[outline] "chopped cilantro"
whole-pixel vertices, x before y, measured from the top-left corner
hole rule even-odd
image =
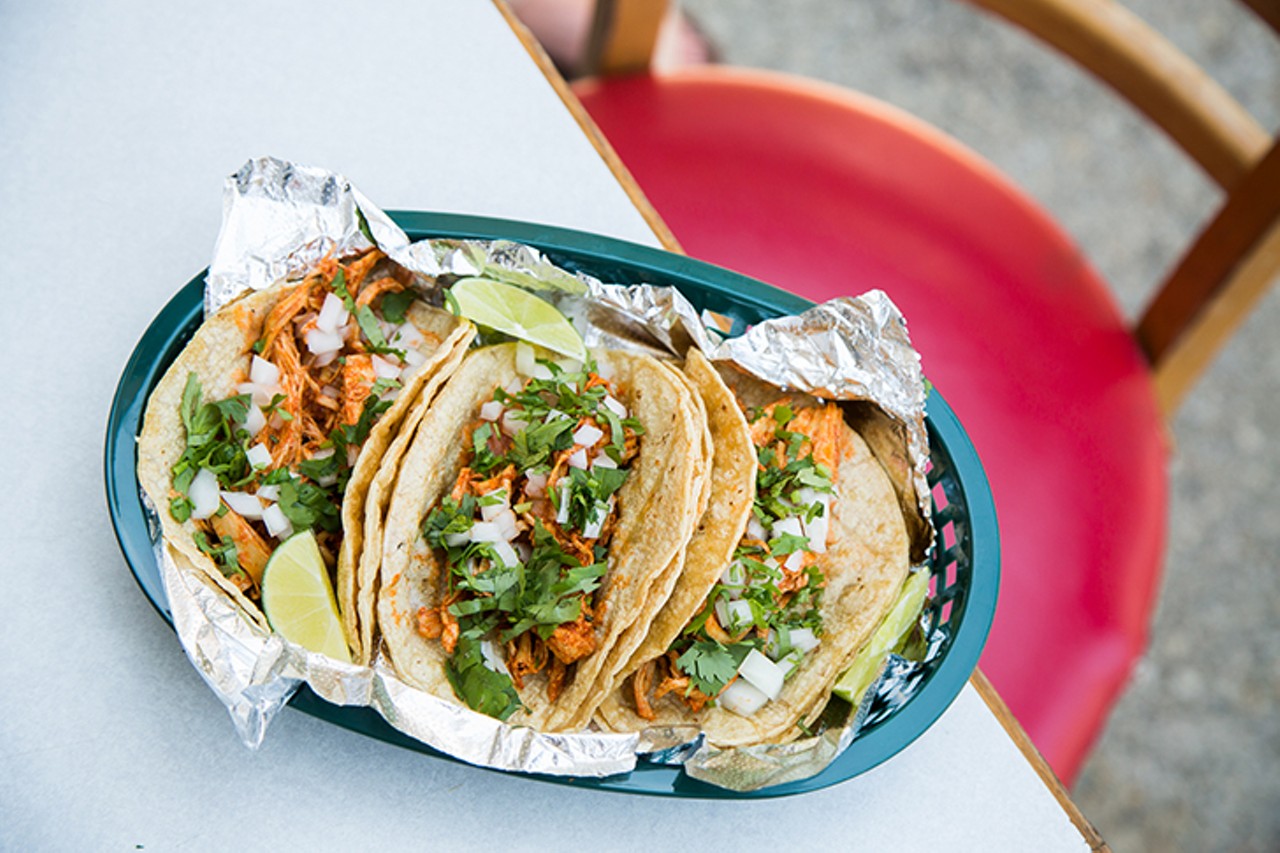
[[[394,354],[402,358],[405,351],[389,347],[376,317],[369,305],[358,305],[346,286],[345,272],[340,266],[330,285],[343,302],[345,309],[354,316],[361,331],[369,343],[369,351],[378,354]]]
[[[234,543],[230,541],[218,544],[211,543],[208,536],[203,531],[199,531],[194,534],[194,541],[198,548],[215,562],[224,576],[229,577],[243,573],[239,563],[238,551]]]
[[[280,495],[277,504],[297,531],[314,528],[337,533],[341,528],[340,502],[325,489],[315,484],[295,479],[280,484]]]
[[[275,415],[279,416],[282,420],[287,422],[293,420],[293,416],[286,410],[281,408],[281,404],[288,398],[283,394],[275,394],[267,406],[263,410],[264,416],[269,418]]]
[[[506,456],[520,470],[528,470],[547,465],[554,454],[572,447],[572,432],[576,422],[568,419],[558,419],[532,425],[517,432],[512,438],[513,447]]]
[[[473,455],[470,467],[477,472],[484,475],[488,475],[506,466],[506,459],[492,450],[488,443],[495,432],[491,423],[486,422],[476,428],[472,433]]]
[[[454,653],[446,662],[446,675],[456,694],[472,709],[504,721],[523,706],[509,675],[491,670],[486,666],[481,648],[480,641],[463,634],[458,640]]]
[[[806,551],[811,549],[808,537],[787,533],[783,533],[769,541],[768,545],[772,555],[779,558],[787,556],[798,551]]]
[[[188,520],[195,506],[190,499],[184,496],[181,496],[170,499],[170,512],[173,518],[180,523],[182,523]]]
[[[385,293],[381,298],[380,307],[384,319],[396,325],[405,322],[407,309],[417,296],[411,288],[402,291]]]
[[[172,468],[174,490],[184,497],[196,474],[202,468],[208,468],[215,474],[222,488],[237,489],[254,480],[255,473],[247,458],[247,444],[251,438],[245,430],[235,425],[247,415],[251,399],[248,395],[237,395],[218,402],[202,403],[202,389],[197,375],[193,372],[188,375],[180,406],[180,413],[186,432],[186,445],[184,451]],[[171,512],[184,513],[189,517],[190,506],[179,501],[170,505]]]
[[[567,497],[569,503],[567,526],[581,531],[600,519],[609,509],[608,500],[626,481],[628,474],[627,470],[596,467],[589,471],[576,468],[569,469],[568,476],[561,480],[561,485],[556,490],[558,494],[557,511],[561,502]]]
[[[680,670],[689,675],[694,686],[708,696],[715,697],[733,680],[742,661],[754,646],[749,643],[737,643],[727,646],[712,641],[695,643],[676,660]]]

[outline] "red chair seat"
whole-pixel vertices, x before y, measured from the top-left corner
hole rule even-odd
[[[931,127],[873,99],[806,80],[761,72],[705,66],[668,75],[581,82],[575,91],[689,255],[735,269],[818,301],[881,287],[903,308],[927,374],[958,413],[981,455],[993,489],[1001,527],[1003,571],[1001,599],[982,667],[1061,778],[1073,779],[1145,643],[1163,555],[1167,501],[1167,443],[1147,368],[1107,287],[1057,225],[988,163]]]

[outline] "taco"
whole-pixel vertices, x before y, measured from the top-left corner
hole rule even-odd
[[[775,388],[741,374],[726,374],[747,416],[738,433],[752,444],[750,468],[755,478],[751,517],[730,556],[713,569],[687,574],[667,607],[684,620],[677,630],[654,631],[619,672],[596,717],[602,728],[623,732],[678,725],[696,725],[714,745],[725,747],[784,742],[794,738],[820,715],[835,680],[890,607],[909,570],[907,531],[892,483],[861,437],[847,425],[839,406],[797,394],[782,396]]]
[[[742,410],[730,390],[706,358],[697,349],[691,349],[681,372],[706,414],[708,429],[704,438],[709,444],[710,471],[703,501],[696,511],[699,520],[686,550],[664,572],[659,584],[664,602],[650,623],[634,623],[611,651],[590,702],[582,704],[567,723],[569,728],[580,728],[588,724],[600,703],[611,693],[621,674],[631,672],[640,664],[664,652],[698,610],[711,587],[733,555],[748,522],[755,490],[755,451]]]
[[[692,534],[708,468],[705,417],[675,369],[644,355],[596,350],[583,365],[537,358],[525,344],[504,344],[472,351],[430,405],[401,463],[386,515],[376,613],[387,657],[398,675],[411,685],[496,718],[544,730],[562,730],[572,710],[589,701],[610,651],[630,625],[647,624],[666,599],[658,584],[664,569],[679,559]]]
[[[361,642],[355,603],[355,570],[362,547],[366,512],[380,514],[380,507],[365,504],[368,487],[401,423],[419,418],[429,395],[459,361],[474,328],[420,299],[411,274],[374,250],[343,261],[328,258],[300,281],[287,281],[242,297],[206,319],[150,395],[138,444],[138,480],[159,514],[166,548],[181,555],[180,564],[199,567],[261,624],[267,624],[258,604],[263,570],[276,546],[295,532],[312,529],[335,580],[338,600],[353,660],[368,661],[368,645]]]

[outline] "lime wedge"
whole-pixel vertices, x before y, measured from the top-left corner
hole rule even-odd
[[[928,571],[917,571],[909,575],[894,604],[868,643],[857,653],[852,664],[840,677],[833,689],[833,693],[855,705],[859,704],[865,692],[879,674],[885,658],[918,621],[927,595],[930,576]]]
[[[456,282],[449,290],[462,315],[476,323],[581,361],[586,359],[586,351],[581,337],[560,311],[544,300],[518,287],[484,278],[464,278]]]
[[[346,663],[351,661],[328,573],[314,536],[309,530],[290,537],[275,550],[266,564],[262,582],[262,604],[270,626],[287,639],[307,649]]]

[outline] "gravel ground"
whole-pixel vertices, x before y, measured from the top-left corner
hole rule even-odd
[[[1176,439],[1168,563],[1151,646],[1076,787],[1074,797],[1115,850],[1275,850],[1280,848],[1280,725],[1280,618],[1280,525],[1272,521],[1266,501],[1280,481],[1280,444],[1267,439],[1280,425],[1280,351],[1267,336],[1280,322],[1280,293],[1271,292],[1200,384],[1171,425]],[[1112,283],[1125,310],[1132,315],[1222,197],[1196,166],[1120,99],[1031,38],[962,4],[940,0],[911,0],[888,4],[839,0],[685,0],[685,8],[700,23],[729,63],[784,70],[835,82],[881,97],[941,127],[991,160],[1055,214]],[[1280,41],[1241,5],[1223,0],[1129,0],[1128,5],[1209,71],[1270,130],[1280,124]]]

